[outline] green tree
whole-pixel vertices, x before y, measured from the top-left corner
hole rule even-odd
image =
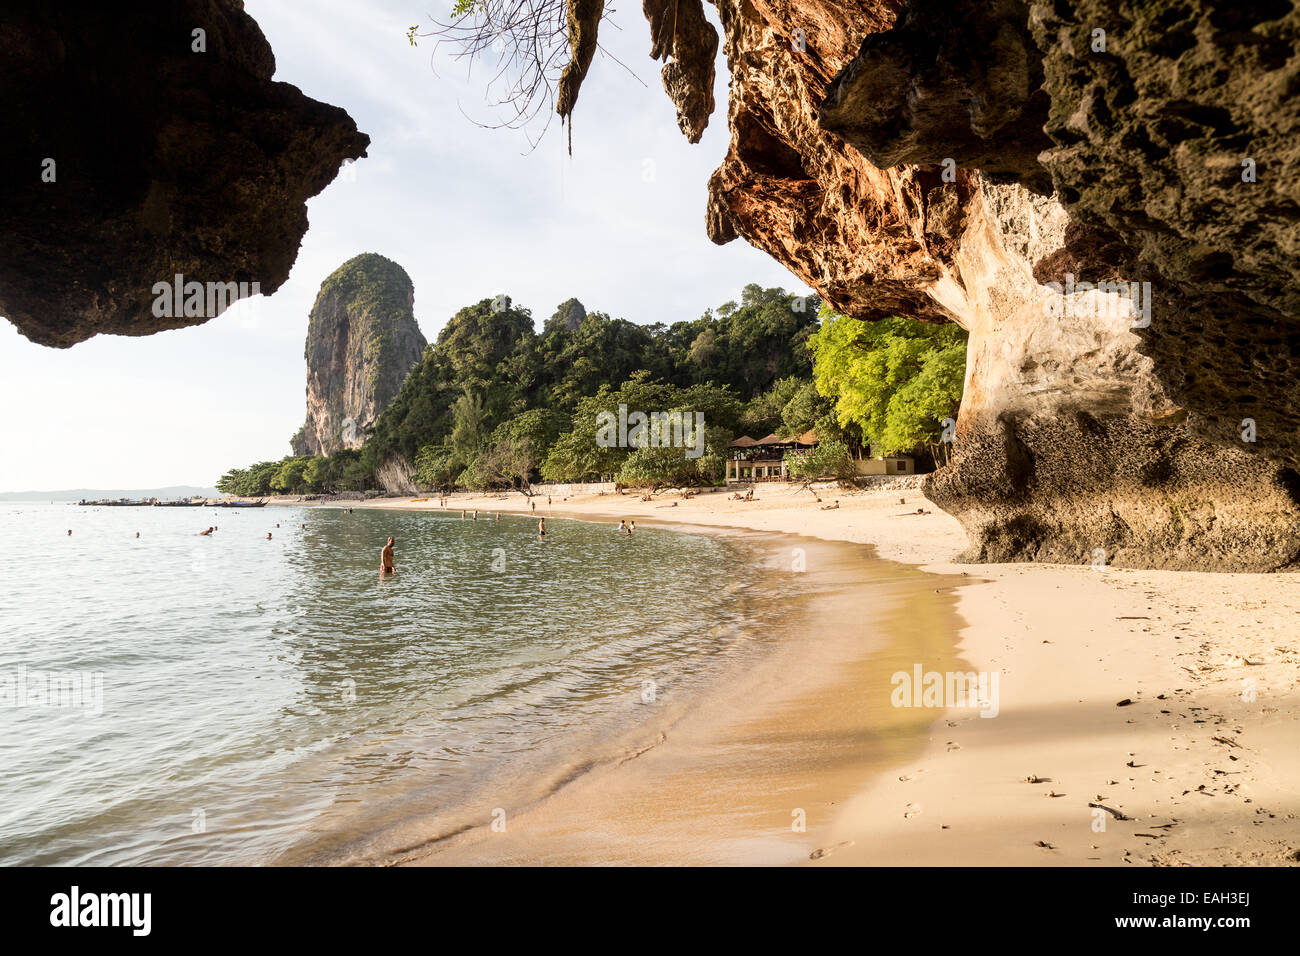
[[[790,477],[801,480],[810,480],[830,478],[845,479],[854,477],[857,473],[855,462],[848,447],[842,441],[828,440],[819,440],[818,445],[810,451],[802,453],[788,452],[785,457],[787,472]]]
[[[306,482],[305,474],[310,460],[309,455],[300,457],[292,457],[284,459],[276,473],[272,478],[270,484],[271,489],[281,494],[300,494]]]
[[[941,436],[943,418],[955,418],[962,394],[967,333],[951,323],[925,323],[897,316],[874,322],[859,321],[824,309],[822,326],[807,343],[814,356],[814,377],[819,393],[834,400],[837,421],[842,426],[857,425],[875,454],[907,453],[927,446],[933,451]]]

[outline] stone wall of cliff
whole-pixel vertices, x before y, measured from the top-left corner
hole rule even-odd
[[[413,316],[414,293],[412,281],[400,265],[382,256],[368,252],[347,261],[323,282],[310,315],[305,351],[307,366],[307,414],[305,424],[290,442],[295,455],[327,455],[346,448],[359,448],[364,443],[366,431],[394,398],[410,369],[420,361],[427,344]]]
[[[1300,240],[1300,14],[1289,1],[1246,5],[1215,0],[1143,3],[1064,0],[1036,5],[1013,0],[717,0],[730,74],[728,155],[710,181],[706,227],[716,243],[742,237],[782,262],[841,311],[869,321],[892,314],[959,323],[970,331],[967,378],[952,464],[928,481],[929,496],[964,522],[974,559],[1080,561],[1102,554],[1111,565],[1267,571],[1300,558],[1300,297],[1293,263]]]
[[[66,0],[47,4],[5,4],[0,10],[0,141],[0,310],[29,340],[65,348],[97,334],[142,335],[206,322],[230,303],[226,282],[270,295],[287,279],[308,224],[305,202],[330,184],[344,161],[364,156],[369,141],[344,110],[310,99],[291,84],[272,81],[276,63],[271,48],[240,0],[137,0],[131,3]],[[156,308],[158,283],[174,284],[179,273],[184,283],[223,284],[223,293],[180,311]]]

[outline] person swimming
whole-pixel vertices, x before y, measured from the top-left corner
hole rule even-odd
[[[381,553],[381,576],[383,575],[395,573],[394,556],[395,537],[390,536]]]
[[[272,540],[272,533],[268,532],[266,536],[266,540]]]
[[[210,536],[215,529],[212,527],[210,527],[205,530],[198,533],[199,536]]]

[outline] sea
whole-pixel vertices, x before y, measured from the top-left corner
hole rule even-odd
[[[320,863],[362,858],[395,823],[417,812],[441,820],[451,833],[508,805],[524,804],[557,779],[570,780],[644,720],[648,701],[683,701],[764,648],[771,578],[741,538],[646,527],[627,537],[610,522],[551,518],[541,539],[533,517],[332,507],[211,508],[91,507],[65,503],[5,502],[0,514],[0,865],[235,864]],[[380,578],[380,550],[389,535],[396,537],[396,575]]]

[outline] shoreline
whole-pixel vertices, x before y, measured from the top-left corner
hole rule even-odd
[[[1000,677],[998,717],[982,720],[973,709],[924,709],[928,730],[923,751],[861,780],[820,837],[813,865],[1137,865],[1294,864],[1300,860],[1296,799],[1300,794],[1300,759],[1293,746],[1300,728],[1300,706],[1292,693],[1300,683],[1300,575],[1154,571],[1030,564],[968,565],[953,562],[966,544],[960,525],[914,490],[816,491],[826,503],[838,497],[841,509],[823,512],[808,491],[774,483],[757,485],[755,502],[729,502],[721,491],[684,500],[671,493],[643,503],[635,493],[538,501],[537,516],[623,519],[699,528],[738,528],[873,546],[877,557],[933,575],[934,589],[951,588],[960,627],[955,652],[972,671]],[[528,499],[456,493],[447,507],[530,514]],[[425,503],[393,498],[321,506],[439,511],[436,498]],[[927,660],[915,660],[927,671],[944,669]]]
[[[956,619],[950,594],[936,595],[927,576],[876,560],[868,549],[789,535],[714,528],[710,533],[733,540],[737,559],[759,571],[757,583],[740,594],[735,623],[721,626],[727,646],[720,669],[700,662],[709,679],[694,687],[660,682],[653,700],[634,707],[639,716],[570,740],[563,758],[521,778],[497,772],[467,803],[450,805],[422,798],[418,789],[402,797],[408,811],[361,832],[343,852],[296,855],[309,862],[349,865],[765,865],[798,863],[822,854],[838,807],[854,795],[862,779],[922,750],[927,716],[891,710],[883,698],[865,711],[860,705],[864,687],[884,682],[901,647],[899,623],[921,616],[937,622],[928,632],[939,656],[950,657]],[[894,623],[863,641],[856,598],[868,593],[881,621]],[[790,570],[792,545],[809,567],[796,583]],[[598,515],[557,514],[555,529],[562,536],[565,519],[602,522]],[[673,525],[660,530],[699,535],[699,526]]]

